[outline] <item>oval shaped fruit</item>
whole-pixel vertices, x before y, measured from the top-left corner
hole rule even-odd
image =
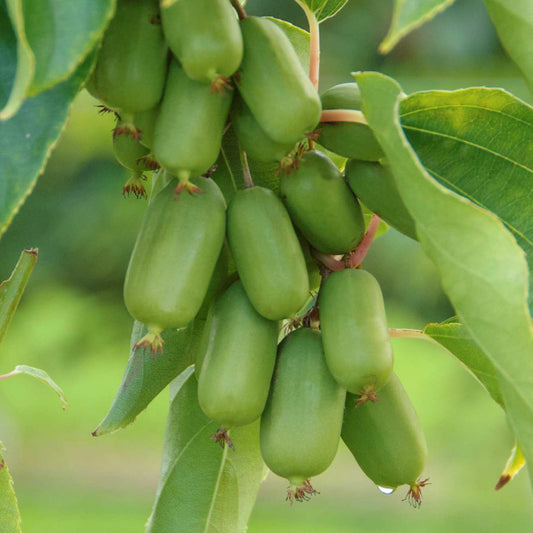
[[[122,166],[133,171],[141,173],[148,169],[143,159],[145,157],[149,154],[149,150],[140,143],[138,139],[134,139],[131,135],[125,134],[113,135],[113,149],[115,157]],[[120,128],[120,121],[118,126]]]
[[[241,62],[243,54],[243,44],[242,37],[235,11],[228,0],[191,0],[174,2],[168,7],[162,7],[161,14],[163,28],[168,45],[181,64],[188,76],[197,81],[205,83],[217,82],[217,77],[228,78],[236,72]]]
[[[279,143],[271,139],[264,131],[242,99],[241,97],[236,97],[233,104],[231,114],[232,124],[241,147],[252,159],[262,162],[282,162],[286,157],[294,148],[294,143]]]
[[[135,112],[147,110],[156,106],[162,97],[166,77],[168,48],[165,42],[161,26],[152,22],[158,13],[158,0],[118,0],[116,13],[105,33],[94,70],[86,87],[90,93],[111,108]]]
[[[415,222],[408,211],[397,189],[393,176],[388,167],[378,163],[350,160],[346,166],[345,172],[346,178],[351,189],[361,200],[368,209],[377,214],[386,222],[407,236],[417,240],[416,227]]]
[[[288,499],[304,500],[314,492],[308,479],[326,470],[333,460],[337,451],[342,423],[346,391],[333,379],[325,362],[320,333],[316,330],[301,328],[291,333],[280,345],[269,397],[261,419],[260,434],[261,453],[266,464],[273,472],[288,479],[290,483]]]
[[[152,149],[155,124],[159,110],[159,106],[153,108],[133,114],[133,122],[139,133],[139,139],[141,144],[150,149]]]
[[[240,69],[234,78],[240,93],[253,115],[264,131],[270,138],[279,143],[295,144],[308,132],[313,131],[320,120],[321,106],[317,92],[303,68],[289,39],[275,23],[267,19],[255,17],[248,17],[240,22],[244,44],[244,54]]]
[[[377,161],[384,156],[380,146],[368,125],[354,122],[320,122],[318,142],[329,150],[344,157],[370,161]],[[335,110],[339,109],[360,110],[362,101],[357,83],[346,83],[329,88],[322,96],[322,106],[324,110]]]
[[[198,396],[200,405],[205,414],[219,424],[218,439],[223,443],[223,439],[227,439],[226,430],[251,423],[260,417],[264,408],[276,359],[278,332],[278,323],[264,318],[253,307],[241,282],[237,280],[215,301],[210,311],[203,336],[200,350],[204,355],[199,381]]]
[[[225,219],[225,203],[221,192],[212,180],[205,178],[194,178],[193,184],[203,189],[203,195],[183,195],[177,201],[173,194],[174,181],[170,183],[153,198],[146,211],[129,264],[125,281],[124,294],[125,304],[132,317],[144,323],[150,329],[148,334],[138,346],[150,344],[154,352],[162,348],[160,334],[162,330],[170,327],[181,328],[191,322],[200,309],[224,241]]]
[[[394,489],[405,484],[410,486],[408,497],[413,505],[419,506],[421,499],[421,489],[428,480],[417,480],[423,471],[427,455],[427,445],[421,423],[409,398],[398,377],[394,373],[387,384],[381,389],[379,402],[356,406],[357,398],[349,393],[346,398],[346,405],[342,430],[342,438],[364,472],[375,484],[381,487]]]
[[[382,295],[378,282],[371,274],[362,270],[347,269],[330,274],[323,285],[320,294],[320,319],[327,364],[334,378],[350,392],[361,394],[360,402],[375,398],[375,391],[380,389],[391,378],[393,367],[393,356]]]
[[[298,168],[287,174],[281,176],[281,196],[293,221],[313,247],[326,254],[343,254],[356,247],[366,231],[362,210],[339,170],[327,156],[313,149],[305,153],[299,161]]]
[[[221,145],[223,132],[231,103],[232,96],[230,92],[218,93],[212,92],[209,86],[191,79],[174,60],[171,65],[160,112],[156,120],[153,143],[153,153],[158,162],[183,182],[188,182],[189,178],[206,173],[217,159]]]
[[[227,230],[228,242],[240,276],[249,298],[257,311],[269,320],[279,320],[292,316],[305,304],[309,293],[309,283],[305,260],[298,240],[288,214],[280,199],[271,190],[261,187],[255,187],[238,191],[229,204],[227,219]]]

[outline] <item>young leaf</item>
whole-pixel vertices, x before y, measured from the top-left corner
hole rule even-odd
[[[217,431],[217,425],[206,417],[199,406],[197,396],[197,384],[192,367],[178,378],[178,383],[173,388],[169,415],[167,422],[160,482],[153,509],[145,531],[152,533],[173,533],[180,530],[189,533],[239,533],[244,532],[256,498],[263,475],[263,463],[259,449],[259,422],[231,430],[231,437],[235,446],[235,451],[227,448],[222,449],[209,437]]]
[[[471,88],[454,91],[432,91],[413,94],[401,102],[400,117],[404,131],[428,172],[444,186],[497,215],[512,233],[527,255],[530,267],[533,271],[533,152],[531,142],[533,127],[533,108],[502,89]],[[529,304],[533,312],[533,275],[530,279]]]
[[[72,101],[86,80],[94,59],[93,53],[68,80],[26,101],[16,116],[4,122],[0,122],[0,184],[0,237],[7,228],[11,220],[33,188],[64,126]]]
[[[69,406],[62,390],[52,378],[43,370],[33,367],[25,365],[17,365],[14,370],[7,374],[0,376],[0,379],[6,379],[21,374],[29,375],[30,376],[50,387],[58,396],[61,402],[63,411]]]
[[[65,80],[72,74],[98,42],[115,9],[115,0],[70,0],[66,2],[54,2],[39,0],[24,0],[23,5],[24,23],[27,40],[35,57],[35,71],[32,83],[26,96],[32,96]]]
[[[498,373],[498,378],[507,414],[529,463],[533,464],[533,332],[527,305],[528,279],[527,264],[522,250],[500,220],[494,215],[443,187],[426,172],[404,135],[399,122],[399,101],[402,96],[401,88],[395,81],[381,74],[369,72],[356,74],[363,98],[363,110],[389,161],[401,196],[416,222],[419,239],[425,252],[434,262],[440,274],[443,286],[459,317],[476,343],[490,359]],[[533,469],[529,474],[533,481]]]
[[[0,123],[14,116],[21,106],[26,96],[28,89],[32,82],[35,70],[35,57],[28,43],[24,25],[22,0],[6,0],[0,4],[0,16],[3,20],[1,26],[6,29],[6,33],[2,32],[1,37],[3,44],[2,65],[0,72],[2,79],[0,83],[4,91],[8,91],[9,97],[2,99],[0,110]],[[6,60],[6,67],[3,66]]]
[[[6,463],[2,455],[3,447],[0,442],[0,533],[21,533],[20,525],[21,521],[20,514],[17,501],[13,487],[13,482]]]
[[[315,15],[318,21],[321,22],[337,14],[344,6],[348,0],[294,0],[300,5],[305,4]]]
[[[533,52],[532,48],[533,36],[533,3],[529,0],[485,0],[486,7],[500,39],[504,47],[509,55],[519,67],[528,81],[531,90],[533,90]]]
[[[403,37],[415,29],[434,18],[437,14],[443,11],[452,4],[455,0],[394,0],[394,9],[391,24],[388,32],[386,36],[379,46],[379,51],[384,54],[389,53]]]
[[[164,342],[164,353],[154,357],[151,353],[149,347],[135,349],[135,345],[147,332],[147,328],[141,323],[135,320],[132,332],[129,359],[119,388],[108,413],[92,434],[99,436],[119,430],[129,425],[172,380],[192,364],[190,351],[192,324],[185,328],[178,330],[173,329],[165,330],[162,334]]]
[[[23,251],[9,279],[0,283],[0,344],[9,326],[11,320],[16,310],[34,267],[37,260],[38,249],[32,249]]]
[[[435,323],[427,324],[423,332],[451,354],[455,356],[477,379],[482,384],[493,399],[504,409],[503,399],[498,380],[498,376],[493,364],[487,356],[473,340],[463,324],[456,321],[448,321],[439,324]]]

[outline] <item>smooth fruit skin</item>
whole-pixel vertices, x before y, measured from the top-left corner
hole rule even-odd
[[[320,133],[318,140],[320,144],[329,150],[344,157],[370,161],[376,161],[384,157],[382,150],[370,128],[365,124],[345,122],[336,122],[334,123],[321,123],[319,127]],[[327,90],[322,96],[322,106],[324,110],[346,109],[355,110],[361,110],[361,98],[359,89],[356,83],[347,83],[335,86]]]
[[[231,92],[217,93],[212,91],[208,85],[190,79],[177,62],[172,61],[160,112],[156,121],[153,142],[153,153],[158,162],[165,168],[181,179],[202,175],[215,163],[220,150],[223,133],[232,99]]]
[[[332,378],[325,362],[320,333],[316,330],[301,328],[291,333],[280,345],[269,397],[261,419],[260,436],[261,452],[267,466],[278,475],[289,479],[291,485],[298,486],[310,477],[317,475],[326,470],[333,460],[337,451],[342,423],[346,391]]]
[[[339,170],[327,156],[315,150],[304,153],[299,162],[298,168],[281,177],[281,196],[293,221],[313,247],[326,254],[343,254],[356,247],[366,231],[362,210]]]
[[[184,194],[177,201],[173,193],[175,181],[170,183],[154,197],[147,209],[130,261],[126,277],[124,291],[125,304],[130,314],[154,331],[171,327],[180,328],[190,323],[198,312],[206,294],[224,240],[225,220],[225,203],[221,192],[212,180],[205,178],[195,178],[192,182],[203,190],[203,194],[194,195]]]
[[[267,19],[255,17],[248,17],[240,22],[244,43],[244,54],[241,66],[234,78],[240,93],[260,126],[270,138],[279,143],[293,144],[299,141],[306,133],[314,130],[320,120],[321,108],[320,99],[306,72],[301,65],[289,39],[275,23]]]
[[[332,374],[338,382],[350,392],[358,393],[369,387],[377,391],[391,378],[393,367],[393,356],[381,290],[377,281],[371,274],[362,270],[347,269],[330,274],[322,286],[319,303],[320,319],[327,364]]]
[[[420,421],[412,404],[398,377],[394,373],[386,386],[381,389],[379,401],[354,407],[357,401],[355,396],[348,394],[346,398],[346,405],[342,430],[342,438],[364,472],[376,485],[387,488],[395,488],[404,484],[414,486],[422,472],[427,458],[427,445]]]
[[[241,147],[252,159],[262,162],[269,162],[282,161],[294,148],[294,143],[279,143],[271,139],[264,131],[242,99],[238,96],[234,101],[231,113],[232,124]]]
[[[87,85],[90,93],[111,108],[134,112],[147,110],[156,106],[162,97],[166,77],[168,48],[165,42],[161,25],[152,23],[158,12],[158,0],[118,0],[116,13],[105,33],[95,68]]]
[[[168,45],[190,78],[203,83],[210,83],[218,76],[230,77],[237,71],[241,62],[243,53],[243,44],[242,37],[235,11],[228,0],[181,0],[161,9],[161,18],[164,32]]]
[[[263,316],[271,320],[279,320],[292,316],[305,304],[309,293],[309,283],[305,260],[303,253],[288,214],[281,201],[271,190],[260,187],[254,187],[237,192],[230,203],[227,216],[227,234],[229,246],[243,284],[254,307]]]
[[[140,132],[140,143],[149,149],[152,149],[155,124],[159,111],[159,106],[147,110],[135,113],[133,117],[133,122],[135,126]]]
[[[276,358],[278,331],[278,323],[267,319],[258,314],[250,302],[241,282],[236,280],[213,304],[204,331],[200,350],[204,353],[199,381],[198,396],[200,405],[205,414],[225,429],[251,423],[260,417],[265,405]]]
[[[126,168],[136,172],[142,172],[147,169],[142,160],[141,159],[149,154],[149,150],[137,140],[126,134],[122,134],[113,137],[113,149],[115,157],[120,164]]]
[[[349,185],[352,190],[371,211],[377,214],[386,222],[407,236],[417,240],[416,227],[414,220],[408,211],[397,189],[393,176],[387,167],[378,163],[351,160],[346,164],[345,174]]]

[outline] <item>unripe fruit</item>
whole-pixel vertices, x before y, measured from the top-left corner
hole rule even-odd
[[[387,166],[377,163],[351,160],[347,163],[345,172],[348,183],[352,190],[371,211],[377,214],[386,222],[404,234],[416,240],[417,238],[415,222],[408,211],[397,189],[393,176]]]
[[[236,97],[232,109],[231,114],[232,124],[241,147],[252,159],[262,162],[282,162],[294,148],[294,143],[279,143],[273,140],[266,134],[249,109],[240,97]]]
[[[278,323],[267,319],[258,314],[250,302],[241,282],[237,280],[216,300],[211,308],[204,331],[200,350],[204,355],[199,381],[198,396],[200,405],[207,416],[219,424],[218,439],[221,443],[228,439],[226,432],[229,428],[248,424],[259,418],[264,408],[275,363],[278,334]]]
[[[192,183],[203,190],[203,195],[183,195],[177,201],[173,194],[174,181],[154,197],[147,209],[130,261],[126,277],[124,291],[125,304],[130,314],[148,327],[149,333],[138,345],[150,345],[155,353],[162,348],[160,334],[163,329],[184,327],[191,322],[200,309],[224,241],[225,219],[225,204],[221,191],[211,179],[195,178]]]
[[[233,198],[228,208],[227,227],[228,242],[240,276],[249,298],[257,311],[269,320],[279,320],[292,316],[304,305],[309,294],[309,283],[305,260],[298,240],[288,214],[280,199],[271,190],[261,187],[255,187],[238,191]]]
[[[344,157],[370,161],[376,161],[384,156],[380,146],[371,130],[367,124],[351,122],[322,122],[319,127],[320,134],[317,141],[329,150]],[[357,83],[346,83],[329,88],[322,96],[322,106],[324,110],[333,110],[340,109],[361,110],[361,98]]]
[[[339,170],[327,156],[317,151],[313,150],[304,154],[299,161],[298,168],[287,174],[281,176],[281,196],[295,224],[314,248],[326,254],[343,254],[356,247],[364,234],[365,226],[362,210]]]
[[[270,138],[279,143],[293,144],[299,141],[305,133],[314,130],[320,119],[321,108],[320,99],[307,74],[300,63],[289,39],[275,23],[267,19],[252,17],[248,17],[240,22],[244,43],[244,54],[241,66],[234,78],[240,93],[253,115],[264,131]]]
[[[177,62],[173,61],[171,65],[160,112],[156,120],[153,143],[153,153],[159,163],[186,184],[190,177],[198,176],[207,172],[217,159],[221,145],[223,133],[231,103],[232,96],[230,92],[218,93],[212,92],[209,86],[190,79]]]
[[[158,0],[118,0],[116,13],[105,33],[94,70],[86,86],[90,93],[111,108],[134,112],[147,110],[156,106],[160,100],[163,93],[167,69],[167,48],[160,25],[153,22],[158,13]]]
[[[113,149],[115,157],[121,165],[130,170],[141,173],[148,169],[145,164],[143,158],[149,154],[149,150],[137,140],[126,134],[122,134],[113,136]]]
[[[214,83],[213,88],[224,89],[224,83],[228,83],[227,78],[234,74],[241,62],[243,53],[243,46],[242,37],[235,11],[228,0],[182,0],[165,7],[163,2],[161,12],[163,28],[168,45],[190,78],[203,83]],[[219,80],[222,84],[218,85]]]
[[[309,478],[317,475],[326,470],[336,455],[342,423],[346,391],[332,378],[325,362],[320,332],[303,327],[291,333],[280,345],[269,397],[261,421],[260,436],[261,452],[267,466],[279,476],[287,478],[290,483],[288,498],[291,502],[295,499],[301,501],[315,492],[309,482]]]
[[[320,319],[327,364],[332,374],[338,382],[350,392],[360,394],[360,401],[375,400],[375,391],[379,390],[390,378],[393,368],[393,356],[382,295],[378,282],[371,274],[362,270],[347,269],[330,274],[323,284],[320,295]]]
[[[421,499],[421,487],[427,484],[427,480],[418,480],[423,470],[427,456],[427,446],[423,430],[415,410],[406,392],[397,376],[393,374],[388,383],[381,389],[379,402],[362,405],[355,407],[357,400],[352,394],[347,394],[342,434],[342,438],[364,472],[379,487],[394,489],[401,485],[409,484],[408,498],[413,505],[419,506]]]
[[[139,139],[141,144],[150,149],[152,149],[155,124],[159,110],[159,106],[147,110],[135,113],[133,117],[133,122],[135,126],[140,133]]]

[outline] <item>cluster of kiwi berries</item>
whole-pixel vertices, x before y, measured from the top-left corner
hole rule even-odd
[[[414,223],[404,206],[384,161],[380,147],[366,123],[337,120],[362,106],[356,83],[337,85],[319,97],[286,34],[273,19],[246,16],[237,4],[228,0],[152,0],[118,0],[117,11],[106,32],[87,90],[118,115],[113,144],[118,161],[133,172],[124,191],[144,195],[143,173],[156,169],[149,203],[129,265],[125,283],[125,302],[131,316],[147,325],[148,333],[137,346],[150,346],[154,355],[163,351],[162,330],[200,324],[197,342],[193,343],[200,407],[220,428],[214,438],[223,446],[239,446],[230,439],[231,428],[261,420],[260,435],[261,453],[269,469],[289,480],[288,500],[303,501],[315,492],[308,479],[324,471],[333,460],[341,437],[369,478],[385,490],[408,484],[410,501],[419,505],[426,445],[417,415],[393,369],[393,357],[380,287],[374,277],[351,260],[365,235],[365,223],[358,196],[367,208],[407,235],[416,238]],[[227,128],[233,128],[241,148],[246,186],[233,195],[228,206],[217,184],[216,163]],[[277,193],[267,187],[254,186],[246,159],[271,164]],[[326,154],[328,150],[348,160],[344,175]],[[331,271],[323,260],[319,268],[312,255],[342,266]],[[315,150],[315,141],[327,149]]]

